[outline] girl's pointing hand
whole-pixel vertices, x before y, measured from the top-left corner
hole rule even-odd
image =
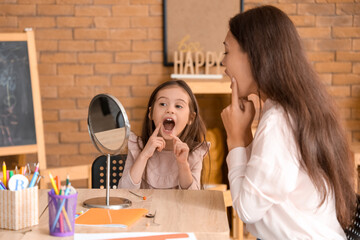
[[[162,123],[159,123],[158,125],[149,139],[147,143],[142,152],[143,155],[148,158],[152,157],[152,156],[155,151],[156,150],[160,152],[163,150],[166,144],[164,139],[162,138],[164,137],[158,136]]]
[[[172,137],[173,141],[173,145],[174,153],[176,157],[178,163],[181,164],[187,163],[187,161],[189,153],[189,148],[187,144],[183,142],[176,136],[172,134],[170,136]]]

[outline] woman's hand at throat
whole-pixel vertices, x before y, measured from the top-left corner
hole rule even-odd
[[[255,108],[253,102],[248,100],[247,98],[243,98],[239,99],[238,92],[238,88],[236,80],[232,77],[232,100],[230,105],[223,109],[221,116],[227,135],[227,143],[229,151],[237,147],[246,147],[252,142],[253,138],[251,130],[251,125],[253,121],[255,114]]]

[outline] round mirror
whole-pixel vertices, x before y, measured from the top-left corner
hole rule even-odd
[[[122,148],[126,146],[130,130],[130,126],[125,110],[120,102],[114,97],[110,95],[106,94],[99,94],[93,98],[91,102],[89,107],[88,122],[88,127],[89,133],[94,144],[99,151],[105,155],[109,154],[113,155],[119,153]]]
[[[95,96],[90,103],[88,115],[88,130],[93,143],[98,150],[103,154],[107,156],[106,161],[106,197],[99,197],[86,200],[83,204],[86,207],[118,209],[125,208],[131,206],[131,201],[125,198],[113,197],[110,198],[110,155],[115,155],[121,152],[122,149],[126,146],[130,131],[130,125],[125,110],[120,102],[113,96],[106,94],[100,94]]]

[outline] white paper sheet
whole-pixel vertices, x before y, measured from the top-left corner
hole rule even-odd
[[[134,239],[134,240],[139,239],[143,239],[143,237],[147,237],[152,236],[156,237],[156,236],[160,237],[157,239],[164,239],[164,238],[160,236],[164,235],[185,234],[189,235],[187,236],[189,237],[181,238],[170,238],[168,239],[175,240],[197,240],[197,239],[194,233],[187,233],[165,232],[125,232],[123,233],[75,233],[74,236],[74,240],[86,240],[113,239],[117,239],[128,238],[130,237]]]

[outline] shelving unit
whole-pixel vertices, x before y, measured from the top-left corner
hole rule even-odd
[[[223,78],[209,78],[212,76],[219,76],[219,74],[217,75],[202,75],[200,76],[204,78],[191,78],[191,76],[198,76],[196,75],[176,75],[172,74],[171,78],[176,79],[181,79],[185,81],[189,85],[192,90],[194,94],[230,94],[231,92],[230,83],[231,85],[230,79],[226,76],[221,77]],[[210,76],[207,79],[206,76]],[[176,76],[178,77],[173,77]]]
[[[230,81],[218,80],[195,80],[188,79],[184,80],[186,81],[192,90],[195,94],[231,94]]]

